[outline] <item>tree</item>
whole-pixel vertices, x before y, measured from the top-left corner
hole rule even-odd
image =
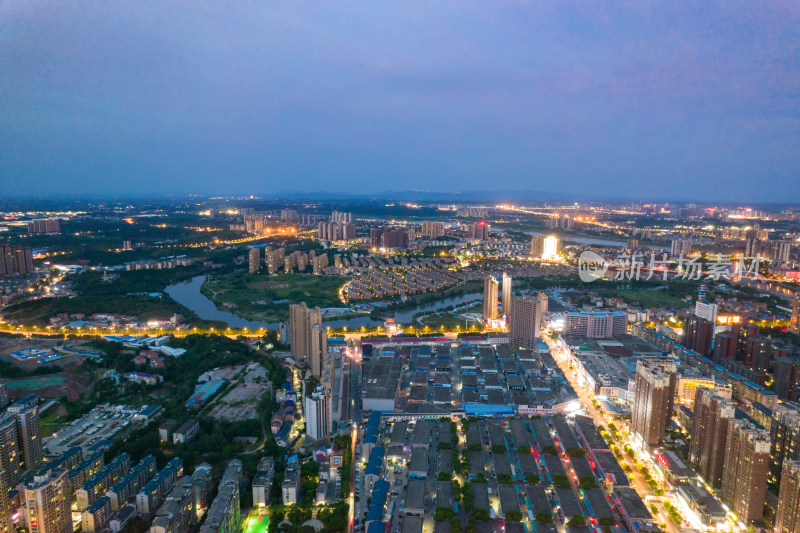
[[[580,477],[579,481],[581,489],[587,490],[598,487],[598,483],[593,475],[586,475]]]
[[[469,518],[470,521],[488,521],[491,519],[488,510],[484,509],[474,509],[472,513]]]
[[[579,526],[586,525],[586,521],[582,514],[576,514],[569,520],[568,525],[571,526]]]
[[[437,477],[437,481],[445,482],[447,481],[451,481],[453,477],[452,473],[444,472],[439,472],[439,473]]]
[[[517,448],[517,454],[522,455],[529,455],[531,452],[529,447],[525,446],[521,446]]]
[[[512,522],[517,522],[521,521],[522,517],[522,513],[517,509],[513,509],[507,513],[505,519]]]
[[[586,452],[583,448],[577,447],[569,447],[566,451],[567,455],[571,457],[584,457],[586,453]]]
[[[535,518],[536,523],[541,524],[551,524],[554,522],[552,514],[543,512],[537,514]]]
[[[553,484],[556,488],[569,488],[570,484],[567,475],[563,474],[555,474],[552,476]]]
[[[497,480],[499,484],[504,484],[508,485],[513,483],[513,480],[511,475],[506,473],[502,473],[497,475]]]
[[[507,450],[506,446],[499,444],[494,444],[496,445],[492,445],[491,450],[493,453],[498,454],[503,454],[507,453],[508,450]]]
[[[540,478],[538,474],[527,474],[526,476],[525,474],[525,479],[528,484],[538,484],[540,480]]]
[[[436,507],[434,514],[434,520],[437,521],[452,519],[456,517],[454,510],[447,507]]]

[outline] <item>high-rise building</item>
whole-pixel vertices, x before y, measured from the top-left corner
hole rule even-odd
[[[330,411],[328,394],[323,386],[320,383],[312,393],[304,398],[304,414],[306,422],[306,433],[312,440],[318,440],[329,437],[330,431]]]
[[[747,342],[750,337],[758,335],[760,332],[760,328],[756,324],[746,323],[739,326],[738,333],[737,355],[736,358],[739,361],[743,361],[746,359],[747,347]]]
[[[60,233],[60,224],[59,220],[53,219],[37,219],[29,222],[27,226],[28,233],[35,234],[56,234]]]
[[[544,261],[554,261],[558,259],[559,249],[559,242],[557,236],[551,235],[544,238],[543,250],[541,259]]]
[[[37,405],[13,412],[17,423],[17,431],[19,446],[26,469],[34,469],[44,461],[43,441],[39,414]],[[10,413],[13,406],[9,407]]]
[[[32,249],[28,247],[11,246],[6,244],[0,244],[0,275],[25,275],[34,271],[32,253]]]
[[[583,336],[589,338],[611,338],[615,336],[625,335],[627,333],[628,315],[623,312],[615,311],[617,312],[596,312],[592,313],[570,312],[564,314],[565,322],[563,334],[570,335]]]
[[[695,308],[695,315],[709,321],[713,324],[716,324],[717,320],[718,310],[718,304],[709,303],[702,301],[697,301]]]
[[[489,224],[484,220],[474,222],[469,228],[468,231],[468,238],[475,240],[489,240],[489,233],[490,229]]]
[[[42,475],[34,476],[33,480],[25,485],[24,493],[26,509],[25,513],[29,533],[73,533],[70,504],[71,498],[68,474],[67,470],[48,470]]]
[[[800,357],[778,357],[775,359],[773,376],[774,376],[774,389],[780,400],[787,401],[797,401],[800,391],[798,388],[798,374],[800,371]]]
[[[772,261],[782,263],[788,263],[790,259],[792,245],[792,241],[784,240],[780,240],[771,242],[770,257]]]
[[[503,272],[502,277],[502,303],[501,307],[503,316],[504,315],[509,318],[511,311],[512,283],[512,276],[508,275],[507,273]]]
[[[720,495],[721,498],[741,520],[747,523],[762,518],[767,485],[767,478],[770,455],[770,437],[766,431],[745,420],[735,419],[728,422],[728,431]]]
[[[572,229],[573,225],[573,220],[570,216],[566,215],[560,215],[560,214],[553,217],[547,219],[545,222],[546,227],[550,229]]]
[[[342,221],[331,221],[327,222],[321,221],[318,224],[318,237],[320,240],[339,241],[345,241],[354,239],[356,235],[355,225],[351,223]]]
[[[345,212],[333,211],[331,215],[331,221],[335,222],[352,223],[353,219],[353,216],[351,212]]]
[[[779,484],[781,475],[782,464],[786,461],[793,461],[800,460],[800,406],[794,403],[778,404],[773,408],[770,429],[771,448],[770,452],[769,479],[772,483]]]
[[[269,274],[275,274],[278,270],[280,268],[285,266],[286,259],[285,252],[285,248],[281,247],[274,250],[268,247],[265,250],[265,255],[264,259]]]
[[[253,274],[258,272],[260,268],[260,248],[251,248],[249,251],[249,273]]]
[[[792,312],[789,326],[788,330],[796,335],[800,335],[800,291],[794,293]]]
[[[661,443],[667,426],[672,416],[677,380],[677,366],[673,361],[659,358],[654,358],[646,360],[639,360],[637,364],[631,425],[634,432],[645,446],[657,446]]]
[[[639,240],[635,238],[628,238],[626,244],[626,248],[629,250],[634,250],[638,249],[639,245]]]
[[[747,231],[748,235],[745,240],[745,250],[744,257],[749,258],[753,258],[757,256],[761,253],[762,243],[756,236],[751,236],[751,231]]]
[[[291,350],[292,356],[296,361],[306,363],[312,371],[312,375],[318,378],[322,376],[327,359],[327,330],[323,326],[320,308],[309,309],[305,304],[290,304],[290,324]]]
[[[547,296],[541,291],[537,296],[529,295],[511,298],[511,309],[509,335],[509,343],[515,346],[519,346],[528,349],[535,349],[537,343],[540,339],[540,330],[543,317],[547,310],[548,304]]]
[[[531,246],[531,257],[535,259],[541,259],[544,252],[544,235],[532,235]]]
[[[670,254],[673,258],[682,255],[687,258],[691,253],[692,241],[687,239],[672,239],[671,244]]]
[[[374,228],[370,230],[370,248],[375,249],[381,247],[382,230],[378,228]]]
[[[2,471],[0,469],[0,533],[11,533],[15,530],[13,526],[12,513],[12,506],[9,497],[10,486],[6,482],[2,475]]]
[[[311,324],[310,346],[308,364],[314,377],[318,378],[322,377],[328,365],[327,336],[327,329],[320,323]]]
[[[682,339],[682,344],[686,347],[695,351],[705,357],[710,357],[712,354],[712,342],[714,331],[714,323],[695,315],[689,315],[684,322],[684,333]]]
[[[800,461],[786,461],[783,465],[775,521],[774,533],[797,533],[800,529]]]
[[[9,398],[7,386],[5,383],[0,383],[0,408],[4,408],[9,402]]]
[[[427,220],[422,222],[421,229],[421,236],[430,238],[435,239],[444,235],[444,223],[440,221],[429,221]]]
[[[719,363],[723,361],[735,361],[736,357],[738,342],[738,335],[731,332],[725,332],[715,335],[713,354],[712,359],[715,363]]]
[[[386,249],[403,249],[408,248],[409,237],[407,232],[402,230],[385,230],[382,234],[382,247]]]
[[[13,487],[19,480],[22,469],[21,467],[22,455],[19,449],[19,442],[17,434],[17,422],[15,417],[7,414],[0,416],[0,477],[3,477],[6,487]]]
[[[745,349],[745,358],[744,362],[746,366],[752,369],[767,370],[770,368],[770,361],[772,342],[770,338],[760,335],[755,335],[748,338]]]
[[[292,221],[297,220],[298,216],[297,210],[291,209],[282,209],[280,212],[280,217],[281,221]]]
[[[735,418],[735,408],[732,401],[714,391],[701,386],[696,392],[694,404],[694,413],[692,421],[689,457],[691,464],[707,483],[714,487],[720,487],[725,455],[728,422]]]
[[[488,274],[484,276],[484,288],[483,313],[485,322],[497,319],[498,313],[498,282],[492,275]]]

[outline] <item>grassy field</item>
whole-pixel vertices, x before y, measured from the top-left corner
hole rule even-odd
[[[267,321],[280,321],[288,319],[289,304],[304,302],[310,307],[342,307],[339,297],[339,290],[349,279],[339,276],[318,276],[294,273],[276,276],[262,275],[246,275],[234,273],[211,279],[202,286],[202,293],[214,301],[220,309],[230,311],[242,317]]]
[[[687,308],[690,304],[682,298],[668,294],[663,291],[643,289],[633,289],[631,290],[623,290],[615,291],[608,295],[622,297],[627,303],[637,303],[647,308],[652,307],[679,308]]]
[[[439,314],[429,315],[422,319],[423,324],[429,327],[433,330],[437,330],[442,326],[448,330],[454,330],[456,326],[465,327],[465,321],[449,313],[443,313]]]

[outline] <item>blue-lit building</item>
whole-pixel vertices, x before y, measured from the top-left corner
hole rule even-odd
[[[378,481],[382,477],[383,469],[383,465],[385,457],[385,447],[374,447],[370,453],[364,476],[366,492],[372,491],[374,483]]]
[[[383,532],[384,526],[382,521],[385,510],[386,501],[389,493],[390,485],[388,481],[381,479],[375,482],[372,490],[370,502],[367,513],[365,526],[369,532],[371,523],[379,523]]]

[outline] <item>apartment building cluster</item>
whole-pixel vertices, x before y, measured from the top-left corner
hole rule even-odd
[[[169,491],[182,470],[180,459],[171,461],[164,470],[156,473],[155,457],[146,456],[132,468],[130,457],[124,452],[105,464],[102,451],[86,451],[76,446],[68,448],[57,457],[45,461],[43,457],[42,440],[36,397],[25,397],[8,407],[0,425],[0,531],[13,531],[15,517],[19,517],[20,526],[37,533],[69,533],[73,531],[72,508],[81,513],[82,530],[88,533],[103,532],[118,533],[129,520],[137,515],[148,519]]]
[[[59,234],[61,230],[59,219],[37,219],[29,222],[28,221],[27,228],[28,233],[33,234]]]
[[[263,250],[263,257],[261,248],[256,247],[249,249],[248,258],[249,273],[253,274],[261,271],[263,258],[263,264],[270,275],[276,274],[282,269],[287,273],[295,271],[300,272],[306,272],[310,264],[313,274],[320,275],[329,264],[328,254],[312,250],[307,253],[297,250],[287,255],[284,247],[273,248],[266,246]]]
[[[444,270],[426,269],[409,269],[404,271],[386,270],[365,270],[356,274],[346,287],[346,294],[350,300],[357,300],[398,296],[402,300],[406,299],[407,295],[440,291],[457,284],[459,280],[448,272]]]
[[[126,270],[130,271],[135,270],[162,269],[169,269],[181,266],[191,266],[192,260],[184,256],[179,256],[177,257],[173,257],[157,259],[133,261],[125,264]]]
[[[778,531],[794,531],[800,524],[797,509],[797,463],[800,459],[800,405],[790,401],[778,403],[779,395],[764,386],[738,374],[693,350],[679,344],[669,346],[670,357],[650,358],[638,362],[635,383],[631,426],[645,448],[655,451],[662,445],[665,433],[677,413],[676,421],[688,431],[689,443],[686,452],[686,465],[680,466],[681,459],[673,452],[656,451],[667,472],[668,477],[705,524],[710,525],[726,517],[725,504],[743,524],[766,519]],[[757,326],[746,324],[708,339],[714,332],[708,329],[709,318],[693,316],[688,321],[689,327],[685,328],[684,342],[697,348],[705,348],[719,363],[739,359],[757,369],[749,378],[758,379],[763,376],[758,366],[768,367],[769,357],[753,350],[760,340]],[[646,328],[635,328],[645,337],[657,341],[657,333]],[[698,475],[716,494],[719,501],[701,485],[692,482]],[[786,379],[777,377],[774,385],[785,400],[790,393],[777,383]],[[769,485],[778,491],[776,499],[766,498]],[[685,372],[686,365],[698,371],[698,376],[692,376]],[[771,512],[764,515],[765,503]],[[689,474],[679,474],[683,467]],[[781,364],[774,360],[776,370]]]
[[[242,217],[242,224],[232,224],[230,229],[241,230],[256,234],[267,233],[277,225],[284,225],[289,224],[308,227],[316,226],[319,221],[325,218],[324,215],[301,213],[294,209],[288,209],[260,211],[256,211],[252,208],[244,208],[239,210]]]
[[[346,213],[334,211],[329,221],[320,221],[318,224],[318,239],[329,241],[350,241],[356,239],[356,228],[352,221],[352,213]]]
[[[209,507],[205,521],[199,529],[199,533],[239,533],[241,524],[240,507],[240,496],[239,487],[242,477],[242,463],[238,460],[230,460],[218,485],[217,495]],[[152,532],[156,533],[167,533],[165,532]]]
[[[25,275],[34,272],[32,249],[28,247],[14,246],[0,243],[0,276]]]
[[[408,249],[410,237],[408,230],[398,229],[392,229],[374,228],[370,230],[370,248],[376,250],[381,248],[389,251],[393,250]]]

